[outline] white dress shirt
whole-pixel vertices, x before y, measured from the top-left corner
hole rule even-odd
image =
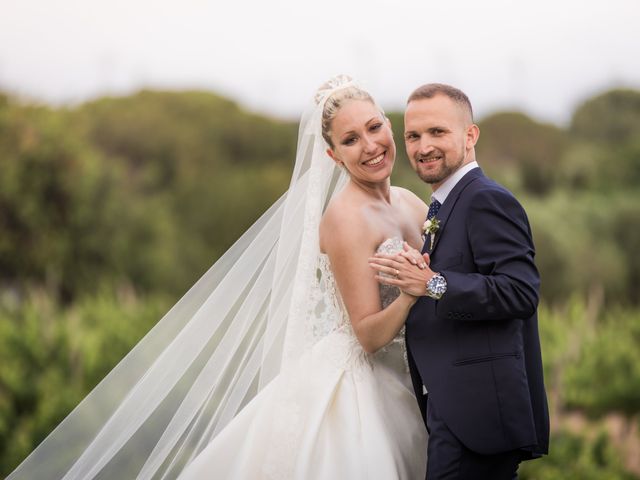
[[[477,161],[473,161],[468,164],[460,168],[448,177],[431,195],[431,201],[438,200],[442,206],[449,194],[460,180],[463,178],[466,173],[475,168],[479,167]]]

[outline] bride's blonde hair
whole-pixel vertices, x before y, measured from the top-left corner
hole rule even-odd
[[[335,148],[331,138],[331,125],[340,108],[348,101],[355,100],[362,100],[371,102],[381,113],[384,117],[384,112],[377,104],[371,95],[366,91],[352,83],[353,81],[351,77],[347,75],[339,75],[332,78],[320,86],[315,97],[316,103],[320,103],[327,91],[335,90],[327,99],[325,103],[322,115],[322,135],[324,139],[331,148]],[[344,84],[344,88],[339,88]]]

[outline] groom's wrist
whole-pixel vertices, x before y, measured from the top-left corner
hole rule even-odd
[[[447,287],[447,281],[440,273],[436,272],[426,283],[426,291],[425,296],[438,300],[446,293]]]

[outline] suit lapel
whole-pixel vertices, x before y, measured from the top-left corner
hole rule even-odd
[[[437,248],[442,232],[446,226],[447,221],[459,197],[466,187],[474,181],[484,175],[481,168],[474,168],[466,174],[460,180],[451,191],[435,217],[439,220],[439,227],[436,233],[431,251],[428,250],[429,238],[425,243],[425,248],[422,250],[427,252],[432,256]]]

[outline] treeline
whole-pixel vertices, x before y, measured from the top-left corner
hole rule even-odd
[[[258,116],[223,98],[204,92],[143,92],[129,97],[100,99],[69,110],[25,105],[3,95],[0,101],[0,286],[20,293],[36,285],[68,302],[106,286],[130,285],[140,292],[181,293],[286,189],[295,155],[297,124]],[[635,252],[640,239],[640,91],[613,90],[586,102],[576,110],[569,129],[539,123],[521,113],[498,113],[480,121],[481,135],[477,150],[480,163],[487,173],[513,190],[527,207],[533,224],[545,299],[554,303],[577,291],[588,295],[594,288],[605,288],[607,301],[636,305],[640,299],[640,257]],[[425,199],[428,190],[413,174],[400,143],[394,183],[409,186]],[[391,114],[396,139],[403,139],[401,114]]]
[[[104,98],[69,109],[27,104],[0,93],[0,478],[12,470],[115,364],[267,207],[287,189],[296,148],[297,122],[264,118],[212,93],[144,91],[128,97]],[[629,473],[640,453],[637,431],[640,420],[640,256],[636,254],[640,238],[640,91],[612,90],[587,101],[577,108],[567,128],[541,123],[521,113],[498,113],[480,120],[478,160],[487,174],[511,188],[526,207],[532,224],[542,278],[543,301],[540,317],[546,375],[554,423],[553,455],[523,467],[522,478],[553,479],[635,478]],[[402,114],[390,114],[399,152],[392,183],[409,187],[426,200],[429,191],[412,172],[403,150]],[[611,431],[611,419],[623,419],[623,433]]]
[[[43,288],[66,303],[106,287],[129,285],[141,293],[168,292],[176,295],[184,291],[286,188],[296,146],[297,125],[276,121],[243,111],[238,105],[214,95],[200,92],[173,93],[145,91],[131,97],[101,99],[70,110],[23,105],[5,96],[0,101],[0,285],[19,294],[33,287]]]

